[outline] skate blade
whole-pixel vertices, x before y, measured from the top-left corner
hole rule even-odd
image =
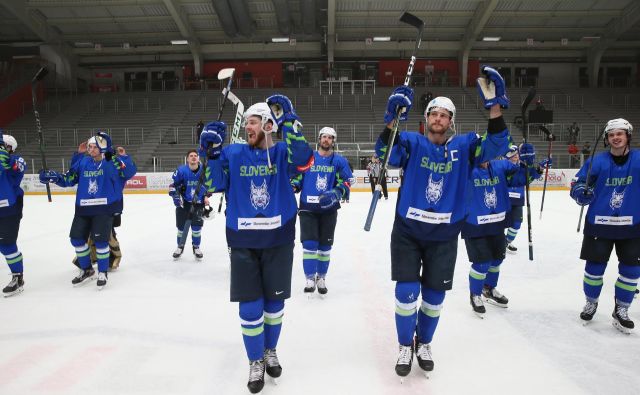
[[[105,286],[97,286],[98,291],[102,291],[103,290]]]
[[[88,278],[82,282],[77,284],[73,284],[71,285],[75,288],[82,287],[91,282],[95,277],[95,275]]]
[[[511,255],[516,255],[517,253],[517,251],[511,251],[507,249],[506,252]]]
[[[625,334],[630,335],[631,333],[631,329],[629,328],[623,327],[618,321],[614,320],[613,320],[612,324],[616,329]]]
[[[271,380],[273,384],[277,386],[279,384],[278,379],[279,378],[271,377],[270,376],[270,380]]]
[[[501,304],[496,302],[491,299],[483,297],[483,301],[494,306],[506,309],[509,306],[506,304]]]
[[[19,294],[22,292],[23,292],[23,288],[18,288],[18,289],[12,292],[8,293],[4,293],[3,296],[6,298],[18,295]]]
[[[484,314],[486,313],[478,313],[474,311],[474,313],[473,311],[474,315],[481,319],[484,319]]]
[[[582,326],[587,327],[585,326],[589,326],[592,322],[592,320],[582,320],[581,318]]]

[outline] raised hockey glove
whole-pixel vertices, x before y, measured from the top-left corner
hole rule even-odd
[[[40,170],[39,175],[39,181],[44,184],[50,183],[54,183],[55,184],[62,180],[63,176],[59,173],[56,172],[52,170]]]
[[[593,188],[588,186],[584,182],[580,182],[574,184],[571,188],[570,195],[576,202],[578,205],[583,206],[588,205],[592,203],[595,197],[593,192]]]
[[[200,137],[200,147],[198,152],[199,156],[208,158],[209,159],[217,159],[221,153],[223,144],[226,136],[226,124],[221,121],[216,121],[207,124],[203,130]]]
[[[114,151],[111,138],[106,132],[100,131],[95,135],[97,147],[99,148],[100,153],[107,154],[111,154],[106,160],[111,160],[111,156],[113,155]]]
[[[553,159],[549,157],[550,158],[546,158],[539,162],[538,165],[541,169],[551,168],[551,167],[553,163]]]
[[[384,117],[385,124],[391,123],[394,119],[399,108],[401,109],[399,120],[405,122],[408,118],[408,113],[412,106],[414,95],[413,89],[407,86],[402,85],[395,89],[388,99],[386,111]]]
[[[26,167],[26,165],[25,160],[21,157],[12,156],[10,159],[9,164],[10,168],[17,172],[21,173],[25,171]],[[0,152],[0,156],[1,158],[1,154]]]
[[[506,94],[505,86],[505,82],[502,76],[493,68],[485,65],[481,67],[481,71],[485,76],[485,78],[478,78],[477,82],[477,86],[480,97],[483,99],[485,109],[490,109],[493,105],[498,104],[504,109],[509,108],[510,101]]]
[[[533,145],[529,143],[524,143],[520,146],[519,150],[520,150],[519,154],[521,161],[527,165],[529,167],[533,166],[535,162],[535,149]]]
[[[331,208],[337,205],[341,199],[343,194],[341,190],[337,188],[335,188],[328,191],[323,192],[319,197],[319,203],[322,208],[325,209]]]
[[[169,187],[169,195],[172,197],[175,207],[183,207],[183,202],[181,194],[177,191],[174,185],[175,184],[170,184]]]
[[[273,116],[278,126],[278,130],[281,130],[281,127],[284,122],[294,122],[300,118],[297,115],[289,98],[286,96],[280,94],[276,94],[267,98],[266,101],[270,108]]]

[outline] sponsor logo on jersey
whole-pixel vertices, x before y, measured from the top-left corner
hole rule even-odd
[[[256,210],[261,209],[265,209],[269,205],[270,199],[270,193],[269,195],[266,179],[263,179],[263,183],[259,186],[256,186],[251,179],[251,186],[250,193],[251,191],[250,200],[252,205]]]
[[[319,203],[319,196],[307,196],[307,203]]]
[[[477,216],[477,221],[479,225],[484,224],[499,222],[503,221],[506,217],[506,212],[500,212],[502,213],[491,214],[487,215]]]
[[[276,229],[281,227],[281,216],[279,215],[275,217],[263,218],[238,218],[238,230],[269,230]]]
[[[512,198],[517,199],[521,198],[521,193],[517,192],[509,192],[509,197]]]
[[[107,203],[107,198],[98,198],[94,199],[81,199],[80,202],[80,206],[87,206],[106,205]]]
[[[2,199],[4,200],[0,200],[0,207],[7,207],[9,206],[9,202],[8,199]]]
[[[406,217],[411,219],[426,223],[435,224],[450,223],[452,214],[451,212],[445,213],[430,212],[419,209],[413,207],[409,207],[407,211]]]
[[[433,174],[429,174],[428,184],[426,190],[426,199],[431,203],[435,204],[441,199],[443,192],[444,178],[439,179],[441,180],[435,181],[433,179]]]
[[[595,216],[595,224],[608,225],[618,226],[625,225],[633,225],[633,216],[622,216],[618,217],[608,216]]]

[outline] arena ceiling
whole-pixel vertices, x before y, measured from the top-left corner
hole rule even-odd
[[[338,60],[406,57],[412,50],[416,36],[416,30],[397,21],[403,11],[409,11],[426,21],[419,57],[522,61],[584,61],[599,53],[604,60],[636,62],[640,59],[640,0],[428,0],[418,1],[386,0],[142,0],[3,0],[0,4],[0,45],[19,47],[47,44],[84,66],[101,66],[123,64],[168,63],[226,59]],[[171,40],[186,40],[187,44],[173,45]],[[499,37],[499,41],[483,41],[483,37]],[[373,41],[374,37],[389,37],[389,41]],[[275,38],[289,38],[288,42],[271,42]]]

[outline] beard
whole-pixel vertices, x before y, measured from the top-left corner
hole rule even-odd
[[[331,150],[333,146],[333,144],[331,143],[326,143],[324,144],[320,144],[320,148],[321,150],[326,152]]]
[[[265,134],[262,132],[258,132],[256,135],[255,139],[253,142],[249,142],[249,145],[253,148],[259,148],[262,144],[262,143],[265,139]]]

